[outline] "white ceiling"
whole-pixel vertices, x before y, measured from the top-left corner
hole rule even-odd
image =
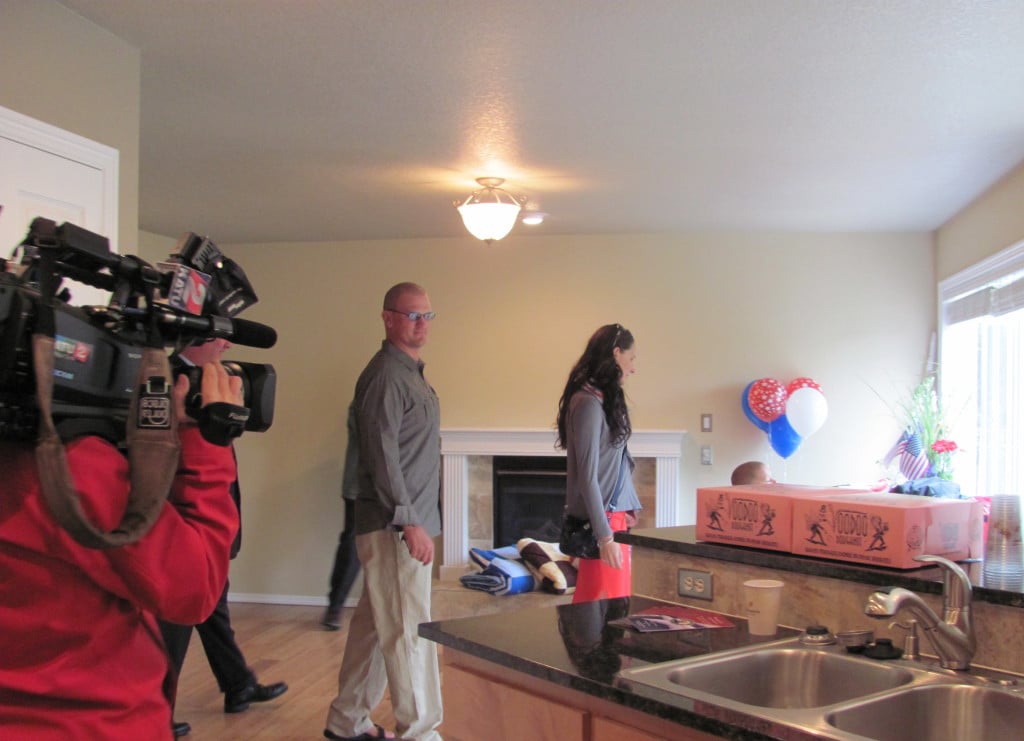
[[[932,230],[1024,159],[1024,1],[926,0],[350,0],[60,0],[64,4],[142,51],[140,228],[172,237],[191,229],[223,243],[467,236],[451,203],[474,189],[477,176],[504,176],[507,188],[551,215],[541,227],[516,226],[516,233],[543,234],[759,230]]]

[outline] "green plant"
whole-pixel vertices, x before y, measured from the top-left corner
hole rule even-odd
[[[900,405],[906,419],[905,424],[908,431],[919,435],[921,443],[930,463],[928,474],[948,480],[953,479],[953,455],[958,448],[956,443],[948,438],[951,433],[943,413],[943,409],[936,388],[934,375],[928,375],[914,389],[908,401]]]

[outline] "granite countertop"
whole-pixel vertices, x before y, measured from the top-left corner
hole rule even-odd
[[[700,541],[696,541],[694,525],[658,528],[636,529],[628,533],[616,533],[616,540],[631,545],[728,562],[755,565],[779,570],[851,581],[870,586],[900,586],[916,592],[942,594],[942,573],[939,567],[933,566],[909,570],[895,569],[798,555],[784,552]],[[972,581],[973,589],[973,600],[1012,607],[1024,608],[1024,593],[994,589],[984,586],[981,561],[960,563]]]
[[[608,625],[609,621],[653,607],[670,603],[639,596],[551,607],[530,608],[497,614],[425,623],[419,626],[419,634],[438,643],[491,662],[499,667],[516,671],[724,738],[748,741],[776,738],[759,732],[738,722],[727,722],[644,697],[616,684],[616,675],[622,669],[716,652],[799,635],[799,631],[782,627],[774,637],[750,636],[744,619],[728,616],[734,627],[649,633]]]

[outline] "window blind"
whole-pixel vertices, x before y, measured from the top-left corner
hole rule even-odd
[[[943,325],[951,325],[987,316],[1001,316],[1024,308],[1024,241],[940,283],[939,288]]]

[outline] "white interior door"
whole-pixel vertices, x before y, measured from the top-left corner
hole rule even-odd
[[[52,219],[58,223],[69,222],[108,238],[112,249],[117,252],[117,176],[119,159],[117,150],[70,133],[0,106],[0,253],[5,258],[23,241],[33,218],[40,216]],[[110,293],[69,281],[73,305],[106,304]]]

